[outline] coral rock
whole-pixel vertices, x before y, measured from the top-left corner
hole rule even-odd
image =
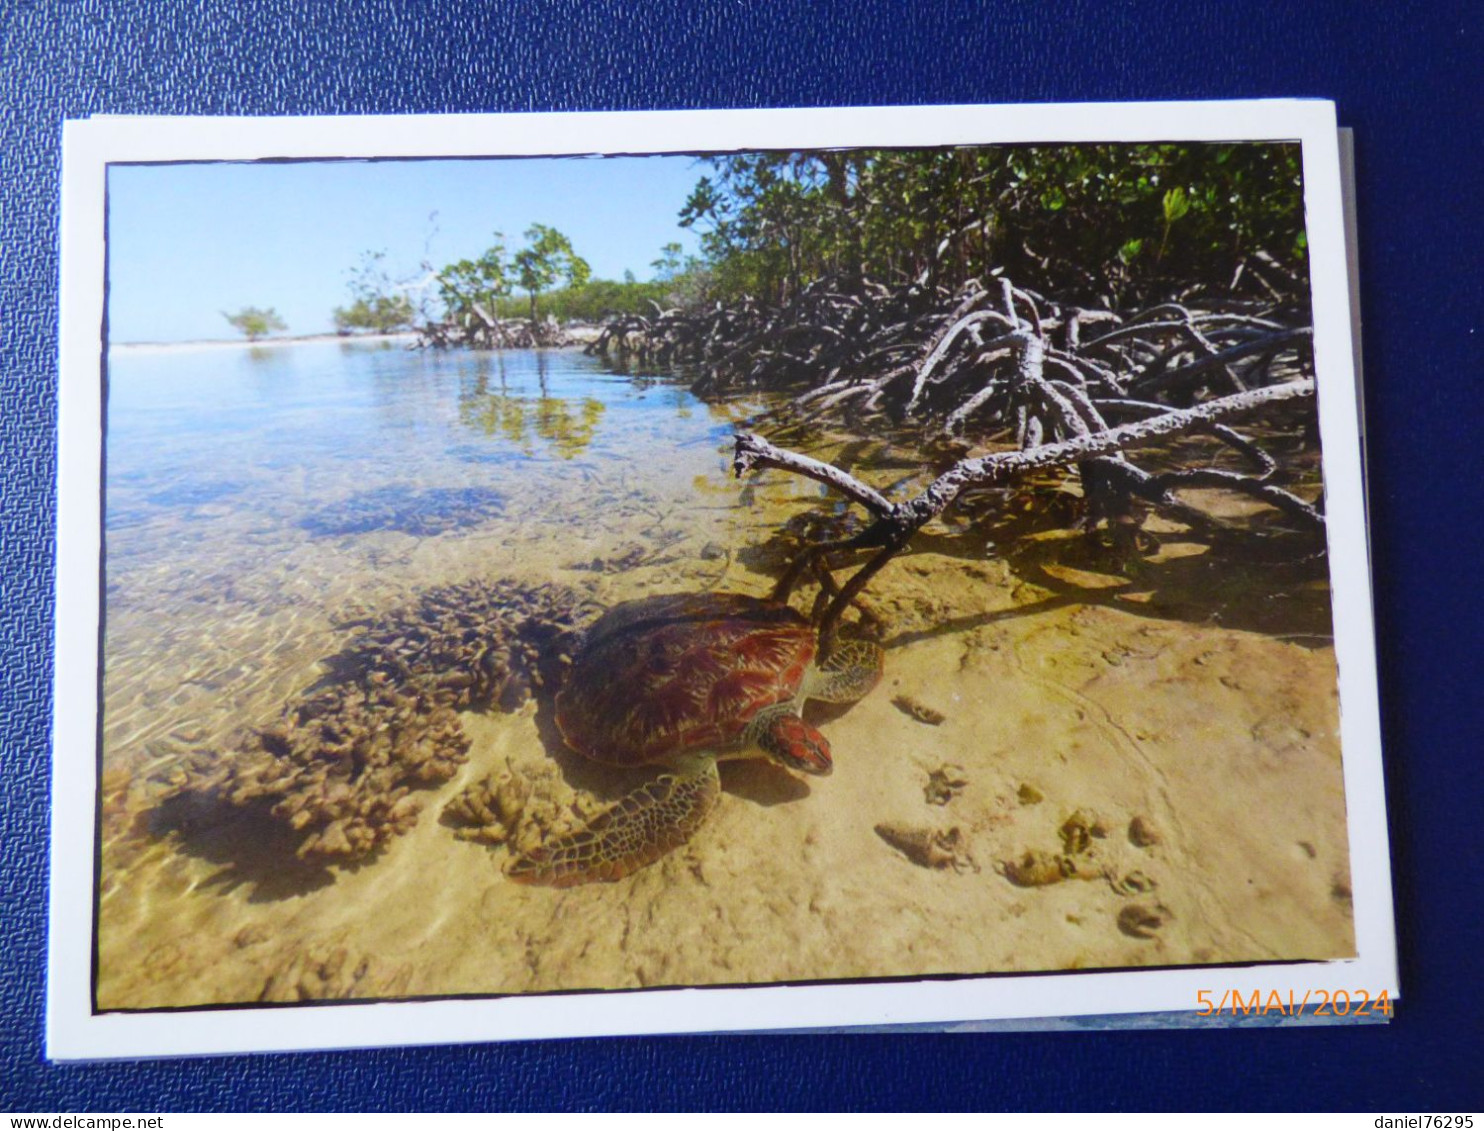
[[[1097,815],[1086,810],[1078,809],[1062,825],[1058,831],[1066,854],[1072,856],[1084,854],[1090,850],[1094,839],[1104,839],[1109,834],[1106,825]]]
[[[507,843],[513,840],[521,821],[531,789],[526,782],[507,771],[497,777],[487,777],[464,790],[443,808],[445,818],[460,825],[457,834],[460,838],[491,844]]]
[[[262,803],[274,817],[304,835],[296,851],[303,858],[330,862],[364,857],[413,826],[421,806],[408,792],[451,779],[465,760],[469,743],[457,716],[460,710],[498,706],[509,710],[524,703],[533,687],[556,686],[576,644],[582,625],[599,611],[580,595],[557,586],[475,581],[425,593],[416,603],[365,627],[329,664],[342,680],[306,693],[286,706],[280,718],[249,734],[228,758],[200,758],[179,791],[212,796],[237,807]]]
[[[1047,886],[1069,879],[1088,880],[1103,877],[1103,870],[1071,855],[1054,854],[1036,850],[1028,850],[1017,860],[1003,861],[997,868],[1012,884],[1023,887]]]

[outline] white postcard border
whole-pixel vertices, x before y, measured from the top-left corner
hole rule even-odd
[[[1221,102],[378,117],[226,118],[102,117],[66,123],[64,133],[50,934],[46,1032],[49,1057],[70,1060],[456,1043],[502,1039],[877,1025],[1162,1011],[1194,1011],[1200,989],[1304,995],[1307,990],[1363,989],[1399,997],[1380,746],[1370,580],[1367,566],[1357,396],[1334,105],[1317,99]],[[408,1002],[93,1014],[92,1001],[99,648],[105,175],[109,163],[277,159],[526,156],[1013,143],[1294,140],[1302,143],[1336,650],[1339,664],[1342,745],[1358,958],[1343,961],[869,983],[601,992]]]

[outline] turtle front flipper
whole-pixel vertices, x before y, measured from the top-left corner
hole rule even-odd
[[[827,659],[808,676],[803,689],[806,698],[833,703],[851,703],[862,698],[875,687],[883,675],[884,651],[872,642],[856,639],[838,643]]]
[[[676,773],[667,773],[629,794],[577,832],[555,838],[508,862],[504,872],[514,882],[555,887],[568,887],[596,881],[612,882],[654,862],[687,841],[716,804],[721,789],[715,759],[707,757]]]

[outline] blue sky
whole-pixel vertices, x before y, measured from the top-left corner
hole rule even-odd
[[[664,244],[676,241],[695,254],[696,237],[677,223],[678,212],[705,169],[689,157],[499,159],[495,160],[266,163],[231,163],[111,167],[109,171],[109,335],[112,342],[181,341],[235,336],[221,314],[250,306],[275,308],[295,335],[330,331],[332,308],[348,304],[347,277],[364,252],[384,250],[392,274],[413,273],[427,255],[436,266],[479,255],[502,230],[508,251],[522,245],[521,233],[534,221],[562,230],[598,277],[618,279],[628,270],[647,280]]]

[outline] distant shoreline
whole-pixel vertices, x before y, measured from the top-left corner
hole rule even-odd
[[[253,341],[245,339],[207,339],[176,342],[133,342],[111,343],[108,349],[139,353],[239,349],[248,348],[259,349],[334,343],[414,343],[418,336],[414,333],[340,335],[332,332],[311,335],[267,337]]]
[[[206,339],[175,342],[122,342],[109,344],[108,349],[138,354],[212,350],[273,349],[304,345],[368,343],[373,344],[415,344],[420,340],[417,332],[379,333],[341,335],[333,332],[295,336],[274,336],[251,341],[243,338],[229,339]],[[574,340],[570,345],[551,348],[564,349],[580,347],[595,339],[600,332],[598,328],[577,325],[566,327],[566,331]]]

